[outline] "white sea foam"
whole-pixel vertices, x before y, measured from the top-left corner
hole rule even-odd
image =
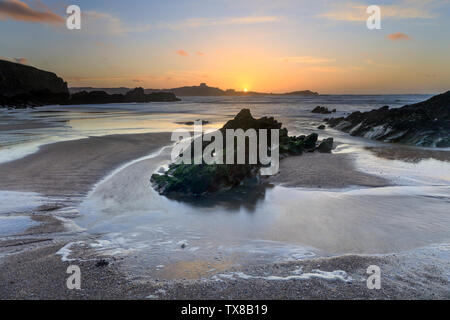
[[[64,262],[68,262],[77,260],[78,259],[73,259],[68,257],[72,254],[72,252],[71,248],[76,245],[79,245],[85,243],[82,241],[77,241],[75,242],[71,242],[67,244],[56,252],[55,254],[61,256],[61,260]]]
[[[293,271],[293,275],[283,276],[255,276],[246,274],[242,272],[236,272],[224,274],[219,274],[210,278],[213,280],[220,281],[221,278],[231,280],[237,280],[237,278],[246,280],[253,279],[261,279],[271,281],[278,281],[301,280],[320,279],[324,280],[335,281],[337,280],[345,282],[352,282],[353,280],[346,272],[341,270],[337,270],[329,272],[315,269],[310,272],[304,273],[301,272],[301,268]]]

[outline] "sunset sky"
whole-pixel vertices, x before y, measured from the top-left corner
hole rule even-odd
[[[72,86],[169,88],[205,82],[209,85],[227,89],[279,92],[310,89],[322,93],[435,93],[450,90],[450,0],[347,1],[259,0],[120,1],[112,0],[67,1],[48,0],[34,1],[0,0],[0,57],[55,72]],[[82,30],[67,30],[65,23],[67,5],[78,4],[82,11]],[[368,5],[380,5],[382,12],[382,30],[369,30],[366,26]]]

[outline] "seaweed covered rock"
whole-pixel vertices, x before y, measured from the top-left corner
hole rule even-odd
[[[260,169],[266,166],[259,158],[259,135],[257,135],[257,163],[249,163],[249,144],[245,143],[246,162],[242,164],[226,164],[225,158],[226,150],[226,129],[236,130],[241,129],[245,131],[252,129],[258,130],[267,129],[268,137],[266,155],[272,154],[270,147],[272,143],[271,129],[279,130],[279,153],[281,158],[292,155],[299,155],[306,151],[311,152],[317,149],[318,134],[314,133],[307,136],[289,136],[287,128],[282,128],[282,124],[272,117],[263,117],[255,120],[249,109],[242,109],[235,118],[229,121],[219,130],[225,139],[223,144],[224,148],[221,153],[222,159],[221,163],[207,164],[203,159],[196,165],[193,160],[191,164],[175,162],[169,165],[169,169],[163,173],[156,173],[152,175],[151,180],[154,189],[161,194],[172,198],[197,197],[204,196],[218,192],[244,186],[254,186],[260,184]],[[191,149],[192,161],[195,147],[195,140],[187,147]],[[202,152],[210,144],[202,138]],[[236,157],[237,144],[235,140],[234,147],[234,153]]]
[[[324,140],[318,145],[317,150],[322,153],[331,153],[333,146],[333,142],[334,142],[333,138],[328,138]]]

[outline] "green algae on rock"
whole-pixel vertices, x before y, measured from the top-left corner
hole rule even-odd
[[[246,164],[240,164],[220,164],[206,164],[203,159],[201,164],[171,163],[168,170],[163,173],[156,173],[152,175],[151,180],[153,186],[157,192],[170,198],[190,197],[200,197],[243,186],[253,186],[261,184],[260,169],[264,167],[258,156],[256,164],[248,164],[249,154],[249,144],[245,143]],[[307,136],[288,136],[288,130],[279,122],[272,117],[265,117],[258,119],[253,118],[249,109],[242,109],[235,118],[229,121],[219,130],[225,136],[226,129],[241,129],[245,131],[251,129],[267,129],[270,134],[270,129],[279,129],[279,148],[280,158],[295,155],[300,155],[304,152],[314,152],[319,145],[321,152],[331,152],[334,139],[330,138],[319,144],[317,143],[318,139],[317,133],[313,133]],[[209,142],[202,141],[203,151],[207,147]],[[271,144],[272,138],[269,133],[267,146]],[[190,145],[191,150],[195,149],[193,140]],[[268,146],[265,154],[272,152]],[[238,144],[234,143],[235,155]],[[224,157],[226,153],[225,147],[222,153]],[[260,150],[256,150],[258,155]]]

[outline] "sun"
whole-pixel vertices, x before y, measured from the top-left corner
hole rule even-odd
[[[247,88],[246,88],[244,88],[244,92],[246,92],[247,94],[248,90]]]

